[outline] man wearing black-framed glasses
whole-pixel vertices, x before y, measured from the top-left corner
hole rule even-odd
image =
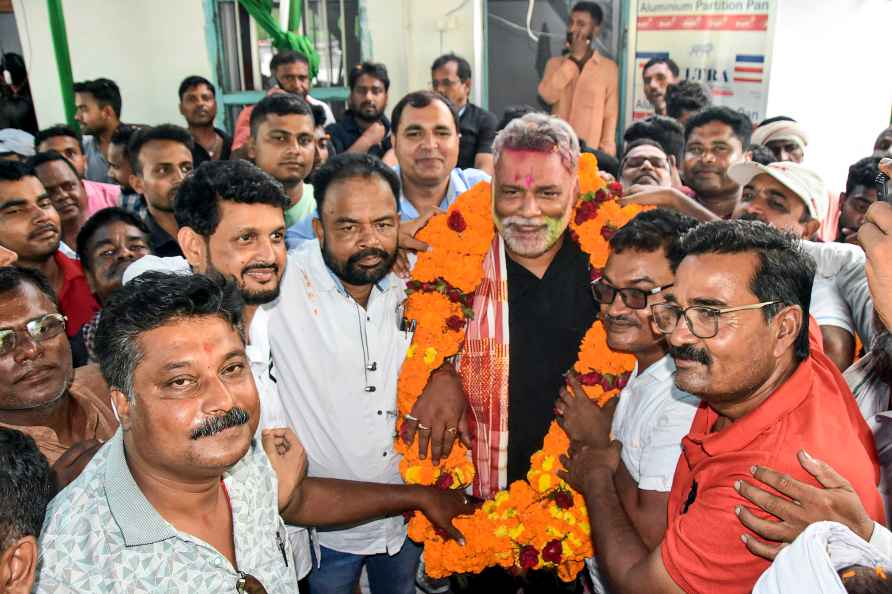
[[[592,282],[592,293],[597,303],[611,350],[635,355],[636,367],[615,403],[612,421],[609,408],[601,409],[578,391],[571,380],[572,391],[564,389],[556,406],[558,421],[573,441],[603,448],[607,446],[611,435],[623,445],[622,460],[614,481],[625,511],[645,545],[651,550],[658,545],[666,530],[666,510],[676,462],[681,452],[681,439],[687,434],[700,400],[674,387],[675,366],[663,335],[652,324],[650,307],[663,302],[663,292],[673,289],[674,273],[669,254],[677,249],[681,236],[697,224],[695,220],[668,209],[657,209],[640,213],[610,239],[610,252],[605,268]],[[597,592],[606,591],[594,562],[589,564]]]
[[[736,514],[745,508],[766,521],[772,517],[739,494],[739,485],[760,465],[769,466],[816,487],[818,482],[797,463],[795,453],[803,449],[843,471],[873,520],[883,521],[883,505],[876,487],[878,470],[871,433],[835,365],[822,352],[814,323],[810,334],[809,305],[815,264],[794,237],[762,223],[746,221],[718,221],[699,225],[682,238],[673,287],[662,292],[666,305],[652,305],[656,326],[664,332],[676,366],[675,385],[703,400],[685,437],[669,497],[667,530],[660,544],[652,551],[638,535],[622,508],[614,481],[620,453],[615,444],[604,448],[581,446],[566,460],[570,482],[583,489],[592,523],[593,542],[599,553],[599,565],[616,592],[749,592],[769,562],[751,555],[742,542]]]

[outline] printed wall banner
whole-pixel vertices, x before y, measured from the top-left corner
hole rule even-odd
[[[680,68],[679,78],[701,82],[708,87],[715,105],[726,105],[747,114],[755,123],[764,119],[767,100],[776,0],[636,0],[631,22],[634,43],[631,47],[634,69],[628,71],[626,122],[642,119],[653,113],[653,108],[645,96],[643,88],[643,66],[653,57],[670,57]]]

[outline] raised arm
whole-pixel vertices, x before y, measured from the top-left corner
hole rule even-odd
[[[543,77],[538,86],[538,93],[545,102],[550,105],[554,105],[559,100],[564,89],[570,84],[577,79],[580,74],[580,69],[572,60],[559,57],[553,57],[547,63]]]

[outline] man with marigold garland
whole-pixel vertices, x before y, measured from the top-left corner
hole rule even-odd
[[[562,461],[567,470],[562,476],[584,494],[600,568],[614,593],[749,592],[769,562],[751,555],[741,538],[736,516],[745,508],[764,520],[770,516],[739,494],[740,485],[761,466],[769,466],[816,487],[818,481],[798,464],[794,454],[803,449],[843,471],[871,517],[882,522],[884,508],[877,489],[878,467],[872,436],[836,366],[818,349],[817,327],[810,330],[808,309],[815,264],[793,237],[762,223],[746,221],[717,221],[698,226],[683,237],[673,287],[663,291],[664,302],[650,305],[655,326],[665,335],[676,366],[675,385],[703,400],[685,437],[670,493],[666,534],[652,551],[639,535],[622,504],[615,485],[621,447],[616,441],[603,448],[577,444]]]
[[[610,350],[633,354],[637,365],[619,396],[610,402],[616,406],[611,423],[609,407],[602,409],[584,394],[578,380],[590,384],[603,381],[597,372],[570,378],[572,392],[564,388],[556,406],[557,420],[572,441],[606,448],[611,436],[623,444],[622,457],[614,481],[624,509],[648,550],[658,546],[666,530],[666,511],[676,464],[681,453],[681,440],[687,434],[700,400],[674,386],[675,365],[663,335],[652,323],[650,304],[663,302],[662,292],[673,286],[674,269],[669,256],[677,250],[681,236],[698,224],[695,220],[667,209],[656,209],[639,214],[610,238],[610,253],[603,274],[592,282],[593,294],[601,309],[601,317]],[[597,592],[607,591],[600,579],[595,561],[588,564]]]
[[[494,141],[493,215],[497,232],[483,263],[483,278],[473,297],[474,316],[466,328],[464,344],[457,365],[471,414],[474,461],[477,473],[472,488],[476,496],[488,498],[515,481],[525,479],[530,469],[530,456],[539,449],[554,417],[554,399],[564,382],[564,374],[576,361],[580,342],[599,314],[589,289],[590,277],[588,258],[568,230],[579,189],[578,164],[580,153],[577,137],[567,123],[553,116],[532,113],[511,122]],[[522,579],[496,567],[475,576],[464,576],[463,587],[453,584],[453,591],[506,591],[523,587],[531,591],[581,591],[578,581],[562,585],[554,572],[530,572]],[[438,418],[419,420],[427,428]]]

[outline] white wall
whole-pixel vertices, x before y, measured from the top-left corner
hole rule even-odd
[[[805,163],[820,174],[830,190],[837,192],[844,189],[848,166],[871,153],[875,136],[889,124],[892,102],[892,81],[888,66],[888,25],[892,18],[892,3],[887,0],[784,0],[778,4],[767,111],[768,116],[787,115],[798,120],[810,136]]]
[[[177,90],[181,80],[192,73],[212,79],[205,34],[202,0],[65,0],[63,4],[74,81],[104,77],[117,81],[122,93],[122,119],[127,122],[154,124],[166,122],[184,123],[177,109]],[[64,120],[64,112],[48,20],[47,3],[42,0],[13,0],[19,34],[29,73],[36,111],[41,128]]]
[[[196,74],[212,78],[205,35],[205,21],[202,0],[63,0],[74,81],[103,76],[115,80],[123,93],[123,121],[153,124],[169,121],[180,124],[176,95],[179,82],[187,75]],[[366,0],[366,12],[373,60],[386,63],[391,78],[390,109],[405,93],[430,87],[430,65],[439,54],[453,51],[466,58],[475,67],[473,40],[473,12],[475,0],[451,0],[447,2],[424,0]],[[32,84],[35,106],[41,127],[65,120],[45,0],[13,0],[18,28]]]
[[[430,88],[430,66],[439,55],[453,51],[471,62],[472,71],[475,67],[473,40],[473,5],[477,0],[462,1],[458,0],[366,0],[367,21],[371,39],[372,60],[386,64],[391,81],[389,108],[391,108],[408,92]],[[457,8],[456,12],[447,17],[447,13]]]

